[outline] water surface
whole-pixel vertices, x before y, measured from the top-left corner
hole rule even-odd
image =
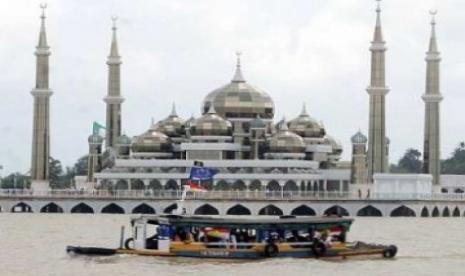
[[[130,256],[89,257],[81,256],[70,256],[65,253],[66,245],[118,247],[120,226],[125,224],[128,231],[129,215],[49,214],[22,214],[0,213],[0,276],[34,275],[36,276],[49,275],[71,276],[94,275],[104,276],[111,275],[250,275],[256,276],[263,275],[371,275],[465,275],[465,218],[357,218],[349,234],[349,240],[359,240],[387,244],[396,244],[399,248],[398,256],[392,260],[379,259],[361,260],[329,261],[301,259],[270,259],[258,261],[225,261],[198,259]]]

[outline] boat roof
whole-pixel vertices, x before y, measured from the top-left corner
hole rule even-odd
[[[350,218],[346,218],[331,216],[320,217],[274,216],[211,216],[189,215],[141,215],[132,219],[132,222],[169,225],[179,226],[202,227],[214,227],[237,228],[262,229],[316,229],[314,230],[327,229],[336,226],[341,226],[348,230],[354,219]]]

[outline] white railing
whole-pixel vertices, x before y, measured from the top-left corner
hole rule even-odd
[[[282,191],[218,191],[196,192],[189,191],[187,194],[187,199],[250,200],[348,200],[381,200],[385,201],[394,200],[434,200],[461,201],[465,201],[465,194],[434,193],[430,194],[373,194],[369,196],[360,196],[358,192],[351,193],[347,192]],[[0,189],[0,198],[97,198],[120,199],[181,199],[182,190],[115,190],[111,191],[105,190],[81,191],[77,190],[61,190],[39,191],[12,189]]]

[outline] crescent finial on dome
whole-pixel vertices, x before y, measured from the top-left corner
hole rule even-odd
[[[236,53],[237,59],[236,68],[234,76],[232,80],[232,82],[245,82],[245,80],[242,74],[241,67],[241,57],[242,53],[241,51],[237,51]]]

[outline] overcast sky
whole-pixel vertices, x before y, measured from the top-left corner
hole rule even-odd
[[[258,1],[242,0],[227,1],[209,0],[198,1],[152,0],[140,1],[49,0],[47,12],[47,35],[52,54],[50,58],[50,83],[54,93],[51,99],[51,155],[69,166],[88,151],[87,138],[91,131],[93,120],[105,123],[105,106],[102,100],[106,93],[107,75],[106,58],[109,52],[111,35],[111,15],[119,15],[118,36],[120,53],[122,57],[122,93],[126,100],[123,104],[123,131],[130,136],[138,135],[148,128],[151,118],[162,119],[169,114],[172,102],[176,102],[179,115],[186,118],[193,114],[199,116],[201,102],[207,93],[230,81],[234,72],[236,50],[242,50],[243,73],[247,81],[271,94],[276,106],[275,120],[297,116],[304,101],[311,116],[323,121],[328,133],[340,140],[344,147],[343,159],[350,160],[350,138],[359,128],[366,134],[368,126],[368,95],[365,90],[369,82],[370,57],[369,48],[375,21],[375,0]],[[442,58],[441,91],[446,99],[441,103],[442,143],[442,156],[447,157],[459,141],[464,141],[465,73],[465,1],[461,0],[384,0],[382,4],[382,25],[388,49],[386,54],[387,80],[390,91],[387,97],[387,134],[391,140],[391,162],[396,162],[408,146],[422,150],[424,106],[421,96],[425,88],[425,56],[430,30],[428,9],[438,8],[437,24],[438,40]],[[3,175],[13,171],[27,172],[30,168],[32,115],[32,97],[30,93],[35,81],[35,57],[33,53],[37,44],[40,21],[39,1],[21,1],[7,0],[0,11],[0,119],[0,165],[4,166]]]

